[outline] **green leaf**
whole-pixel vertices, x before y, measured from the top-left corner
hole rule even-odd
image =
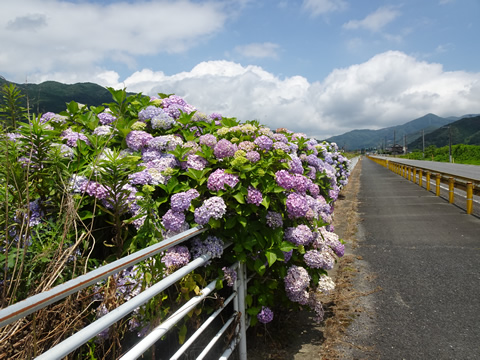
[[[261,276],[263,276],[266,270],[266,266],[262,260],[258,259],[256,259],[254,264],[254,268],[257,273]]]
[[[238,202],[241,204],[245,204],[244,195],[240,192],[238,192],[233,195],[233,196],[237,201]]]
[[[244,227],[246,227],[248,223],[246,218],[241,216],[239,216],[238,218],[237,216],[237,221]]]
[[[185,340],[187,333],[187,328],[186,324],[184,324],[180,327],[179,334],[179,344],[183,344],[185,341]]]
[[[280,245],[279,249],[282,251],[287,252],[291,251],[291,250],[296,248],[296,246],[292,243],[287,241],[283,241]]]
[[[270,202],[270,197],[266,196],[264,196],[262,200],[261,205],[262,205],[267,209],[269,208]]]
[[[276,253],[270,250],[267,250],[265,253],[269,266],[272,266],[275,262],[277,260],[277,256]]]
[[[225,229],[229,229],[233,228],[237,224],[237,220],[236,217],[230,217],[226,219],[225,228]]]
[[[149,272],[145,272],[144,275],[145,280],[147,284],[150,284],[152,279],[152,274]]]

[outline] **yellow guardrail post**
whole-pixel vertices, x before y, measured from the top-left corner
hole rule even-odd
[[[404,165],[404,176],[406,179],[408,175],[407,174],[407,167],[408,166]]]
[[[466,210],[467,214],[472,214],[473,212],[473,186],[472,182],[467,182],[467,203]]]
[[[415,184],[416,182],[416,169],[414,166],[413,171],[413,178],[412,180]]]
[[[431,175],[429,171],[427,171],[426,176],[426,190],[429,191],[430,191],[430,175]]]
[[[419,169],[419,186],[422,187],[423,178],[423,174],[422,169]]]
[[[453,177],[449,177],[449,203],[453,203],[454,201],[454,187],[455,181]]]
[[[441,174],[437,173],[436,176],[436,196],[440,196],[440,186],[441,178]]]

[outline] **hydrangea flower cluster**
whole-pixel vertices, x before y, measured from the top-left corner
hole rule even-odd
[[[274,315],[273,311],[269,308],[264,306],[263,305],[261,311],[257,314],[257,318],[260,323],[266,324],[272,321],[274,316]]]
[[[319,143],[303,134],[280,129],[275,132],[253,121],[242,124],[234,118],[225,118],[216,113],[207,116],[199,112],[179,96],[172,95],[163,99],[153,98],[139,106],[132,103],[126,118],[107,110],[97,115],[99,122],[96,129],[80,129],[67,123],[54,122],[55,114],[44,114],[44,120],[60,131],[61,145],[70,147],[64,163],[76,162],[78,140],[83,140],[93,155],[97,155],[85,135],[96,135],[96,141],[112,142],[125,158],[136,162],[123,179],[122,191],[125,211],[121,216],[133,225],[131,236],[139,234],[146,219],[141,205],[148,201],[139,194],[149,193],[155,206],[157,225],[166,237],[185,230],[196,224],[213,228],[205,240],[197,238],[184,245],[177,246],[166,251],[161,261],[169,271],[183,266],[193,259],[205,254],[219,259],[223,253],[223,239],[227,237],[237,245],[220,264],[227,285],[232,286],[237,276],[225,259],[246,259],[249,269],[256,271],[258,276],[271,276],[274,281],[284,282],[285,293],[281,295],[298,304],[311,306],[320,318],[323,313],[319,294],[325,294],[333,289],[331,279],[325,275],[334,265],[336,257],[343,256],[345,248],[331,226],[334,202],[340,190],[348,181],[348,162],[335,144]],[[113,188],[102,182],[102,171],[96,171],[91,179],[83,176],[91,170],[72,174],[69,185],[70,192],[75,195],[82,194],[92,203],[99,199],[106,209],[111,209]],[[273,317],[272,304],[257,304],[258,312],[256,318],[260,323],[269,323]],[[278,271],[278,267],[288,267],[286,278],[277,277],[286,270]],[[10,141],[21,141],[11,134]],[[275,290],[264,287],[257,292]]]
[[[228,267],[223,267],[222,269],[224,273],[224,279],[227,283],[228,286],[233,287],[234,284],[237,278],[237,274],[236,271]]]
[[[177,269],[188,264],[190,261],[191,257],[189,249],[185,246],[179,245],[168,249],[163,256],[161,260],[169,270],[170,273],[173,269]]]

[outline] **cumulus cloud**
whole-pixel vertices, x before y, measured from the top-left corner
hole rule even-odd
[[[469,73],[462,71],[446,72],[440,64],[424,62],[398,51],[389,51],[375,56],[363,63],[332,71],[322,82],[309,83],[306,78],[299,76],[280,78],[257,66],[245,66],[229,61],[210,61],[200,63],[190,71],[171,75],[149,70],[137,71],[116,87],[127,86],[127,90],[153,95],[158,92],[173,93],[181,96],[204,113],[219,112],[226,116],[247,120],[255,119],[272,128],[285,127],[321,139],[359,128],[375,129],[402,124],[431,112],[441,116],[457,115],[480,112],[478,101],[480,97],[480,73]],[[115,76],[109,75],[111,81]]]
[[[79,72],[90,71],[107,59],[131,66],[135,65],[134,56],[164,53],[181,53],[194,46],[198,46],[204,38],[219,32],[228,18],[230,9],[218,2],[199,3],[193,0],[174,2],[165,0],[155,1],[99,3],[69,2],[58,0],[23,0],[14,4],[7,1],[0,2],[0,28],[4,29],[0,34],[1,51],[0,64],[2,71],[22,77],[34,73],[71,72],[72,67]]]
[[[243,57],[248,58],[278,58],[278,51],[281,47],[277,44],[272,43],[268,42],[263,43],[253,43],[245,45],[240,45],[235,47],[234,51],[239,54]]]
[[[378,9],[374,12],[368,15],[362,20],[352,20],[348,22],[343,25],[344,28],[349,30],[360,29],[365,29],[369,30],[373,32],[377,32],[381,30],[388,24],[397,18],[401,14],[399,10],[390,6],[382,7]]]
[[[312,16],[316,16],[327,13],[335,11],[340,11],[345,10],[348,6],[346,1],[342,0],[304,0],[302,6],[303,10],[310,12]]]

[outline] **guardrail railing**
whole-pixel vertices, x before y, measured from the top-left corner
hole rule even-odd
[[[200,226],[186,231],[94,270],[60,285],[0,310],[0,328],[14,322],[106,278],[206,231]],[[202,255],[183,267],[154,284],[139,294],[72,335],[37,357],[36,360],[50,360],[63,358],[133,311],[194,270],[210,260],[211,255]],[[213,312],[176,352],[171,359],[178,359],[227,306],[233,301],[233,313],[218,332],[205,347],[197,359],[203,359],[233,323],[235,327],[235,335],[219,359],[227,359],[238,345],[238,355],[240,360],[247,360],[246,334],[247,322],[245,307],[245,297],[247,281],[245,264],[236,262],[231,268],[237,270],[237,278],[232,289],[232,293],[215,312]],[[194,297],[187,302],[167,319],[159,325],[121,357],[122,360],[136,359],[140,357],[196,306],[214,291],[217,279],[214,279]]]
[[[436,196],[440,196],[440,188],[442,183],[448,185],[448,197],[449,203],[454,203],[454,189],[456,188],[466,192],[466,210],[467,214],[473,214],[473,195],[480,196],[480,182],[474,179],[469,178],[445,172],[433,171],[425,167],[413,166],[400,163],[392,159],[367,156],[368,158],[392,171],[397,174],[423,187],[423,176],[425,175],[426,182],[425,187],[427,191],[431,191],[431,185],[432,175],[435,179],[435,192]]]

